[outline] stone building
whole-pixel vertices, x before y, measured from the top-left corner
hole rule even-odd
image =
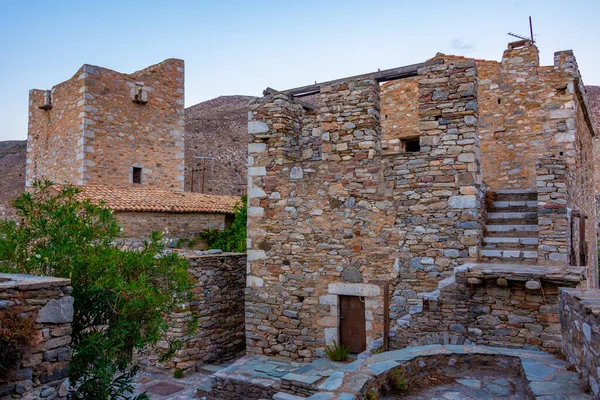
[[[337,80],[279,92],[271,90],[250,103],[248,129],[248,271],[246,299],[246,336],[248,352],[307,360],[323,354],[324,345],[338,341],[359,352],[381,346],[397,348],[413,344],[472,343],[558,351],[562,345],[558,312],[559,287],[598,287],[593,141],[595,134],[586,92],[572,51],[555,52],[553,66],[539,66],[538,49],[529,41],[510,43],[500,62],[439,55],[424,63]]]
[[[137,241],[142,241],[148,238],[153,231],[167,232],[166,236],[174,238],[194,238],[207,229],[215,229],[222,230],[227,228],[231,225],[235,212],[235,206],[240,202],[240,198],[235,196],[219,196],[205,195],[198,193],[178,192],[162,189],[84,185],[79,187],[81,191],[78,196],[96,203],[102,203],[111,208],[123,228],[123,236],[130,240]]]
[[[82,189],[81,197],[104,203],[115,210],[124,227],[125,238],[137,240],[146,239],[153,230],[168,230],[171,237],[186,238],[194,236],[206,229],[223,229],[230,224],[235,204],[240,200],[231,196],[215,196],[184,192],[185,151],[184,147],[184,66],[182,60],[170,59],[131,74],[124,74],[97,66],[84,65],[72,78],[47,91],[35,90],[30,91],[29,124],[27,147],[26,188],[35,180],[48,179],[58,184],[72,183]]]
[[[111,186],[128,186],[138,184],[165,189],[183,191],[184,151],[184,69],[182,60],[170,59],[129,75],[96,66],[85,65],[69,80],[57,85],[51,91],[31,90],[30,97],[27,159],[27,186],[34,179],[50,178],[57,183],[69,183],[81,185],[96,184]]]

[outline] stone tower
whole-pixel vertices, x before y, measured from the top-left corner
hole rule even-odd
[[[33,180],[49,179],[57,183],[87,184],[113,186],[139,185],[147,187],[182,191],[184,182],[184,64],[182,60],[170,59],[131,74],[124,74],[101,67],[86,65],[82,66],[72,78],[48,90],[30,90],[29,111],[26,187],[30,186]]]

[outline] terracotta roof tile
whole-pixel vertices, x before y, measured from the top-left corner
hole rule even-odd
[[[117,211],[160,212],[189,213],[218,213],[233,214],[235,204],[241,201],[240,197],[232,196],[221,196],[187,192],[178,192],[160,189],[129,187],[111,187],[95,185],[83,185],[78,187],[81,191],[78,196],[82,199],[88,199],[96,203],[103,201],[105,205]]]

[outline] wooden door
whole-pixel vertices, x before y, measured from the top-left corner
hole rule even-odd
[[[349,347],[352,353],[360,353],[366,350],[365,306],[364,302],[357,296],[340,296],[340,325],[339,329],[340,335],[340,343]]]

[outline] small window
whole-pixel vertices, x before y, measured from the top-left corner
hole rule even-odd
[[[420,142],[419,138],[415,138],[413,139],[409,139],[403,140],[403,145],[405,153],[406,152],[419,152],[420,150]]]
[[[498,98],[497,101],[498,104],[501,104],[501,98]]]
[[[133,183],[136,184],[141,184],[142,182],[142,168],[137,167],[133,167]]]

